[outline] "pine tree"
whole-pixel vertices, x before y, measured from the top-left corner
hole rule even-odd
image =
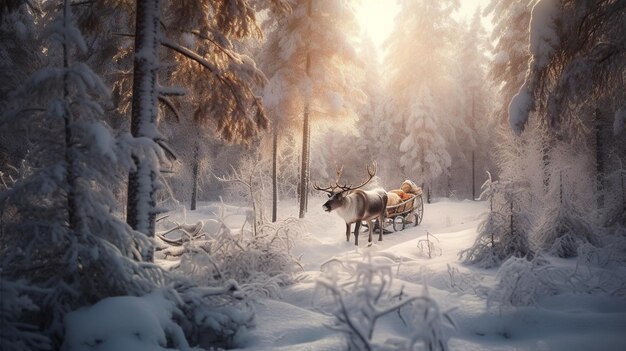
[[[493,50],[493,59],[490,64],[489,71],[489,77],[498,91],[497,107],[494,112],[495,118],[500,124],[505,125],[508,118],[508,106],[512,97],[516,94],[523,82],[530,55],[528,51],[528,33],[532,0],[492,0],[483,13],[492,15],[493,30],[490,38],[495,42]]]
[[[133,230],[114,214],[119,211],[111,190],[116,187],[121,174],[133,166],[132,155],[155,158],[160,149],[149,140],[133,138],[127,134],[115,135],[103,119],[105,102],[110,98],[109,91],[98,76],[85,64],[77,60],[78,53],[87,53],[87,46],[73,19],[70,2],[65,0],[59,10],[52,4],[48,4],[47,12],[53,19],[41,30],[50,34],[40,45],[47,48],[48,66],[36,71],[15,95],[11,111],[3,116],[10,131],[20,127],[19,118],[29,118],[28,136],[33,142],[27,161],[33,168],[24,178],[0,194],[0,247],[2,251],[2,279],[25,279],[43,294],[34,301],[40,312],[34,320],[58,348],[63,331],[63,317],[67,311],[95,302],[104,297],[125,294],[141,294],[150,291],[155,285],[154,279],[159,275],[137,262],[150,250],[150,243],[143,234]]]
[[[360,95],[356,89],[351,71],[358,60],[349,38],[356,30],[354,15],[351,5],[346,0],[332,1],[292,0],[290,4],[293,11],[278,21],[278,28],[268,37],[263,61],[268,73],[271,88],[270,92],[266,92],[266,100],[280,120],[295,119],[297,115],[302,114],[302,144],[300,160],[301,164],[299,188],[300,204],[300,218],[305,216],[309,188],[311,122],[333,116],[337,119],[332,123],[342,123],[340,119],[347,117],[352,120],[354,116],[351,100],[359,99]]]
[[[400,165],[407,176],[416,179],[418,183],[427,183],[430,189],[438,179],[447,179],[451,162],[448,145],[455,142],[454,129],[451,124],[448,100],[452,89],[450,51],[453,40],[455,24],[450,15],[459,6],[457,1],[408,0],[402,2],[393,32],[387,42],[388,54],[386,62],[389,80],[388,93],[393,94],[393,99],[389,101],[394,127],[400,134],[396,146],[401,155]]]
[[[161,16],[158,0],[149,3],[138,1],[135,42],[135,59],[133,99],[134,122],[131,122],[131,128],[135,134],[151,138],[164,146],[163,139],[157,128],[157,100],[172,91],[157,85],[157,73],[159,58],[158,46],[162,45],[176,53],[176,60],[191,60],[190,65],[200,65],[206,82],[199,81],[200,75],[194,75],[194,90],[205,91],[210,88],[211,94],[201,98],[209,98],[209,103],[202,102],[192,115],[200,121],[215,120],[218,134],[227,141],[247,141],[261,128],[266,128],[267,120],[259,98],[250,86],[263,81],[263,76],[256,68],[253,61],[247,56],[238,54],[231,43],[230,38],[242,38],[261,33],[256,22],[255,12],[247,0],[239,0],[235,3],[225,3],[221,1],[184,3],[166,2],[168,16]],[[127,221],[149,236],[154,236],[154,220],[157,211],[155,197],[157,182],[158,162],[151,160],[138,160],[137,172],[131,173],[129,180],[129,203]],[[193,35],[198,42],[197,48],[190,48],[179,42]],[[179,67],[178,73],[184,77],[198,67]],[[161,23],[166,23],[166,33],[159,33]],[[282,5],[282,0],[271,4]],[[220,88],[216,89],[211,84],[216,84]],[[172,109],[172,104],[165,104]]]
[[[452,150],[453,163],[457,168],[462,167],[456,175],[462,183],[457,185],[459,189],[465,189],[467,182],[462,182],[471,175],[471,184],[470,188],[472,199],[476,199],[476,171],[480,164],[484,169],[489,168],[490,150],[493,146],[495,137],[494,130],[498,123],[491,118],[493,99],[492,92],[486,81],[486,67],[488,60],[487,53],[490,47],[486,34],[481,22],[480,7],[475,12],[469,25],[461,28],[462,33],[458,45],[458,63],[456,76],[459,98],[459,118],[454,123],[457,137],[458,147]]]

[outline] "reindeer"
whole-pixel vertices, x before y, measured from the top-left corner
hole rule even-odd
[[[356,222],[354,231],[355,243],[358,247],[358,238],[360,226],[362,221],[367,221],[369,230],[369,238],[368,242],[372,242],[373,222],[375,219],[379,219],[379,226],[380,230],[379,241],[382,241],[383,227],[385,213],[387,202],[387,193],[382,189],[378,189],[367,191],[360,189],[370,181],[374,176],[376,172],[376,163],[373,163],[371,168],[367,167],[369,178],[365,180],[358,186],[339,185],[339,178],[341,177],[342,169],[338,169],[335,184],[324,188],[319,187],[316,182],[313,187],[317,190],[323,191],[328,193],[329,199],[323,206],[324,210],[330,212],[337,209],[337,214],[343,218],[346,223],[346,240],[349,241],[351,224]]]

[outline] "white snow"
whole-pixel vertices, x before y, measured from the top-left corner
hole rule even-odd
[[[555,21],[560,10],[560,0],[540,0],[534,6],[531,13],[530,30],[530,51],[533,56],[533,63],[539,69],[545,67],[548,63],[555,49],[559,42]]]
[[[426,204],[424,221],[418,226],[385,235],[382,242],[375,241],[369,247],[363,231],[359,247],[345,240],[344,222],[335,214],[322,212],[322,198],[311,198],[306,221],[310,234],[298,243],[294,252],[296,256],[302,255],[302,281],[285,288],[281,301],[263,300],[256,305],[257,327],[251,331],[242,349],[259,350],[345,350],[345,343],[336,332],[323,327],[333,319],[322,312],[319,294],[315,287],[321,264],[332,258],[342,260],[359,258],[369,252],[376,261],[394,264],[394,287],[404,286],[405,294],[421,295],[424,283],[428,284],[430,293],[443,309],[456,308],[452,315],[459,327],[452,336],[450,346],[452,350],[622,350],[626,342],[626,301],[602,295],[583,295],[565,294],[541,298],[536,306],[502,310],[496,307],[488,308],[485,297],[479,297],[470,289],[463,293],[452,287],[447,265],[458,270],[458,274],[468,281],[475,278],[477,287],[490,288],[494,286],[497,270],[484,270],[461,265],[456,257],[459,251],[470,246],[475,239],[477,226],[489,204],[485,202],[438,200],[431,204]],[[374,336],[381,340],[409,332],[402,329],[402,323],[395,315],[381,319],[378,333]],[[442,254],[431,259],[418,248],[418,241],[425,239],[426,231],[435,236],[435,245],[441,249]],[[281,210],[288,210],[287,215],[297,215],[297,207],[295,203],[290,206],[283,201]],[[575,261],[559,260],[560,264],[575,266]],[[456,285],[461,285],[457,276]]]
[[[173,303],[165,298],[162,291],[156,291],[143,297],[122,296],[104,299],[92,306],[69,313],[65,318],[65,325],[66,331],[64,343],[62,348],[67,351],[80,351],[84,350],[113,351],[122,350],[147,351],[170,350],[165,348],[168,337],[182,350],[196,350],[189,347],[179,326],[172,321],[172,316],[176,308]]]
[[[302,271],[295,283],[284,288],[280,299],[258,299],[252,302],[256,316],[255,327],[238,339],[240,350],[343,350],[346,344],[341,334],[326,327],[333,324],[334,317],[326,312],[331,299],[315,284],[322,275],[322,265],[332,259],[340,261],[363,260],[367,254],[375,264],[391,265],[393,277],[392,290],[412,296],[422,296],[426,284],[430,295],[443,311],[449,310],[458,327],[452,333],[449,345],[452,350],[623,350],[626,343],[626,300],[600,293],[588,294],[565,292],[550,296],[537,295],[535,305],[515,307],[487,303],[487,297],[496,285],[497,269],[486,270],[460,264],[457,253],[473,244],[476,236],[476,229],[488,207],[488,203],[481,201],[434,199],[432,204],[425,204],[424,220],[421,225],[385,235],[382,242],[367,243],[366,232],[362,232],[359,246],[345,240],[345,223],[334,213],[327,213],[322,210],[323,197],[312,197],[305,222],[308,234],[297,240],[293,254],[301,257]],[[116,349],[163,350],[165,333],[172,332],[171,318],[174,307],[156,292],[146,297],[119,297],[107,299],[90,308],[74,312],[67,317],[68,335],[66,350],[112,350]],[[381,345],[385,340],[411,337],[416,332],[405,326],[396,313],[378,319],[372,339]],[[200,220],[210,224],[219,211],[219,203],[201,203],[197,211],[191,212],[181,208],[168,214],[173,221],[194,223]],[[226,223],[235,232],[249,212],[240,207],[225,205]],[[299,208],[294,201],[281,201],[282,216],[296,216]],[[423,245],[427,231],[435,248],[434,257],[429,259]],[[575,268],[577,261],[551,258],[552,263],[561,267]],[[184,351],[185,343],[179,343],[179,348]]]
[[[519,136],[523,130],[530,112],[534,105],[534,101],[528,88],[528,83],[526,82],[520,89],[518,93],[513,97],[509,105],[508,111],[509,113],[509,123],[513,131]]]

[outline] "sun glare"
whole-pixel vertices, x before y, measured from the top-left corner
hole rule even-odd
[[[383,42],[385,41],[390,34],[393,28],[394,19],[399,9],[396,0],[361,0],[357,5],[356,10],[356,14],[363,33],[367,36],[370,36],[380,51]]]
[[[395,18],[400,8],[397,0],[359,0],[356,6],[356,15],[363,34],[372,38],[378,49],[382,51],[382,45],[388,37],[393,29]],[[489,4],[490,0],[461,0],[461,6],[455,15],[461,18],[470,19],[479,5],[483,9]]]

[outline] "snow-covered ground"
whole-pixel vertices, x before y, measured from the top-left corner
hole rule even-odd
[[[438,200],[425,206],[424,220],[421,225],[385,235],[382,242],[375,241],[369,246],[366,232],[361,233],[360,244],[357,248],[352,237],[350,242],[345,241],[345,225],[337,214],[322,212],[322,198],[311,198],[306,221],[306,234],[296,240],[294,255],[300,257],[302,269],[295,283],[284,288],[278,299],[258,299],[253,304],[256,316],[256,326],[239,339],[241,350],[343,350],[346,344],[341,334],[327,327],[333,323],[334,317],[327,313],[330,298],[317,284],[322,265],[332,259],[342,261],[367,259],[373,262],[392,265],[393,279],[392,289],[413,296],[423,295],[427,285],[427,293],[438,303],[442,310],[448,310],[457,325],[448,345],[455,350],[626,350],[626,301],[599,293],[593,294],[564,293],[540,298],[530,307],[502,308],[497,305],[487,307],[487,292],[495,286],[497,269],[485,270],[463,265],[458,261],[458,251],[470,247],[476,236],[476,229],[487,209],[485,202]],[[390,338],[405,338],[416,332],[406,327],[398,315],[393,313],[384,316],[377,323],[372,339],[379,344]],[[216,203],[204,203],[195,211],[176,211],[169,214],[169,219],[178,222],[194,223],[202,220],[207,231],[222,206]],[[227,225],[238,231],[246,216],[246,210],[235,206],[224,205]],[[140,309],[157,325],[167,325],[171,311],[152,312],[144,305],[155,299],[149,297],[138,300]],[[434,257],[428,259],[428,253],[419,248],[420,241],[425,239],[427,232],[435,237]],[[102,328],[97,328],[92,336],[79,327],[80,335],[76,342],[107,339]],[[280,203],[280,217],[297,216],[297,203]],[[575,266],[576,260],[550,259],[560,267]],[[164,336],[155,332],[149,339],[155,346]],[[117,319],[130,323],[133,318],[126,319],[121,309],[121,316],[115,313]],[[179,333],[171,324],[166,330],[178,337]],[[85,320],[89,315],[76,314],[75,320]],[[184,342],[179,342],[180,350],[186,349]],[[119,300],[125,304],[135,297]]]
[[[470,246],[475,239],[477,227],[487,209],[486,202],[440,200],[425,206],[425,215],[421,225],[385,235],[382,242],[375,241],[368,247],[366,232],[361,233],[359,248],[345,241],[345,225],[337,215],[323,212],[321,208],[322,199],[311,199],[306,221],[308,234],[298,242],[295,253],[301,260],[304,270],[301,281],[285,289],[281,300],[262,300],[256,306],[257,327],[250,332],[244,349],[265,350],[338,350],[345,346],[339,334],[324,326],[332,322],[332,317],[321,313],[317,305],[319,294],[315,288],[321,264],[332,258],[353,259],[369,252],[372,257],[390,261],[396,264],[394,286],[404,286],[404,292],[411,295],[422,295],[424,282],[428,284],[428,291],[444,309],[456,308],[451,313],[458,327],[449,344],[452,350],[626,350],[626,302],[616,298],[599,295],[557,295],[537,301],[537,306],[503,310],[497,307],[487,308],[486,299],[470,289],[465,294],[452,287],[448,266],[463,273],[473,274],[482,287],[489,288],[493,286],[497,270],[483,270],[461,265],[456,257],[459,251]],[[381,340],[402,333],[401,323],[395,315],[380,321],[374,338]],[[425,238],[427,231],[439,240],[436,244],[441,250],[441,255],[430,259],[418,247],[418,241]],[[297,206],[281,204],[281,210],[289,209],[282,216],[297,215]],[[561,260],[560,264],[575,264],[575,262]]]

